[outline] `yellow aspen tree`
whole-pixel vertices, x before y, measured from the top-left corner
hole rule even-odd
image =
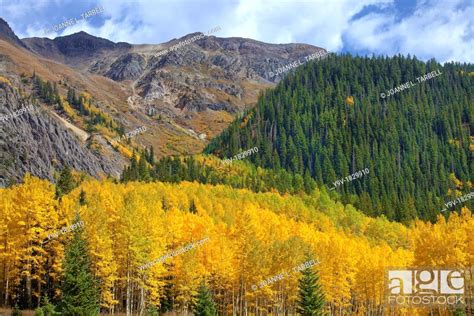
[[[0,282],[1,286],[0,291],[0,301],[6,306],[11,296],[11,279],[15,277],[12,268],[15,261],[16,253],[20,247],[16,245],[19,240],[14,232],[20,231],[16,225],[19,221],[20,215],[13,206],[13,190],[0,188],[0,266],[1,270],[0,275]]]
[[[54,264],[54,260],[48,262],[48,258],[55,258],[54,256],[57,252],[61,253],[61,244],[53,240],[44,246],[43,242],[47,240],[49,234],[55,234],[57,230],[59,221],[57,207],[57,202],[55,199],[55,191],[53,185],[47,181],[36,178],[26,174],[23,184],[12,188],[13,192],[13,203],[16,210],[20,215],[19,219],[16,224],[17,231],[15,235],[18,237],[20,248],[15,259],[15,267],[19,273],[16,282],[17,286],[22,280],[25,282],[26,298],[28,306],[37,305],[41,300],[42,287],[45,283],[46,268],[58,269],[58,265]]]

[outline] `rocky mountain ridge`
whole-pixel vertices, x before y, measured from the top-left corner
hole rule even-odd
[[[23,48],[28,49],[27,45],[21,40],[20,40],[12,30],[6,21],[1,18],[0,19],[0,40],[3,40],[8,41],[18,46]]]
[[[280,78],[269,75],[272,71],[292,61],[322,50],[314,46],[302,44],[269,44],[242,38],[222,38],[194,33],[160,44],[135,45],[126,43],[117,43],[82,32],[54,38],[28,38],[20,40],[4,21],[0,19],[0,68],[2,75],[18,90],[29,89],[22,84],[24,76],[31,77],[35,71],[42,78],[58,85],[60,94],[66,97],[66,86],[91,95],[97,107],[128,131],[144,126],[148,130],[133,140],[140,146],[154,146],[157,157],[179,154],[189,154],[201,152],[209,139],[217,135],[242,111],[254,105],[261,91],[275,85]],[[105,167],[100,160],[86,158],[85,166],[67,156],[56,146],[41,146],[45,153],[34,152],[33,158],[42,160],[60,153],[62,165],[68,164],[95,176],[101,173],[116,176],[117,170],[121,170],[126,159],[110,148],[106,138],[99,132],[93,136],[102,154],[108,156],[107,162],[111,166]],[[18,178],[26,169],[19,168],[20,146],[4,147],[16,161],[9,170],[8,176],[18,171]],[[42,162],[41,167],[28,169],[35,174],[52,176],[50,163]],[[49,113],[49,117],[70,132],[65,122],[74,125],[76,121],[63,117],[65,113],[56,113],[62,120]],[[84,150],[88,152],[87,143],[80,143]],[[27,132],[24,126],[17,130]],[[76,157],[85,158],[84,154]],[[27,94],[32,91],[22,91]]]
[[[84,32],[80,32],[68,36],[58,37],[53,40],[36,38],[23,39],[29,48],[44,57],[53,59],[84,71],[104,76],[118,82],[130,81],[133,99],[128,99],[130,105],[145,112],[166,114],[170,112],[175,116],[180,116],[185,109],[194,112],[200,112],[208,109],[236,113],[249,105],[244,96],[245,90],[243,83],[248,82],[261,88],[271,86],[281,78],[270,75],[273,71],[291,61],[307,56],[322,49],[310,45],[302,44],[268,44],[253,40],[241,38],[220,38],[213,36],[207,36],[176,49],[163,53],[169,48],[203,33],[192,33],[160,45],[133,45],[125,43],[114,43],[108,40],[95,37]]]

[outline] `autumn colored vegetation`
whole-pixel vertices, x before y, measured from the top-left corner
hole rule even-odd
[[[101,131],[106,135],[113,135],[116,133],[120,134],[124,131],[123,127],[114,121],[111,117],[96,106],[96,102],[92,96],[87,91],[76,93],[75,89],[69,86],[64,82],[59,82],[59,86],[64,86],[63,89],[67,88],[67,96],[63,97],[60,93],[60,88],[56,82],[45,81],[35,74],[31,77],[32,93],[31,97],[34,101],[39,100],[47,105],[52,106],[61,113],[62,113],[78,125],[85,128],[89,132]],[[25,79],[27,83],[29,81]]]
[[[64,259],[75,233],[62,234],[44,244],[49,235],[72,224],[78,214],[84,223],[83,236],[85,242],[74,249],[87,249],[91,271],[99,290],[101,311],[113,313],[128,311],[134,314],[153,309],[164,311],[173,309],[181,314],[194,310],[198,297],[207,297],[201,288],[205,284],[209,290],[219,315],[233,315],[295,314],[298,304],[298,276],[294,275],[255,291],[250,287],[260,281],[305,262],[308,255],[320,262],[316,268],[325,300],[325,310],[335,315],[365,315],[369,314],[428,315],[429,310],[400,310],[384,306],[384,285],[386,268],[440,266],[470,268],[474,262],[474,218],[467,208],[451,213],[448,219],[440,215],[435,223],[415,221],[406,226],[381,217],[375,218],[368,217],[350,205],[344,205],[331,199],[327,192],[316,188],[310,193],[281,194],[277,192],[256,193],[246,189],[235,189],[225,185],[202,184],[184,181],[180,183],[142,182],[115,183],[107,180],[86,180],[70,192],[59,193],[51,182],[27,175],[23,183],[0,190],[0,305],[36,307],[47,295],[53,303],[61,303],[64,278]],[[143,270],[139,267],[185,245],[209,237],[208,242]],[[467,293],[473,293],[468,281]],[[441,310],[439,315],[449,315],[447,311]]]

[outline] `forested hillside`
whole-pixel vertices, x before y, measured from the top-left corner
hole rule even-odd
[[[404,314],[403,310],[384,303],[384,280],[387,267],[442,266],[470,268],[474,260],[474,224],[472,215],[466,207],[461,214],[452,213],[447,221],[441,215],[436,224],[417,221],[410,228],[384,219],[367,217],[349,205],[345,206],[332,200],[324,191],[315,190],[309,195],[281,195],[277,193],[254,193],[248,190],[238,190],[222,185],[215,186],[186,182],[176,184],[131,182],[120,185],[109,181],[86,181],[68,194],[72,187],[65,176],[60,183],[61,191],[47,181],[27,176],[22,183],[0,191],[0,300],[2,304],[35,307],[48,296],[50,301],[63,307],[70,300],[88,300],[94,307],[95,288],[102,312],[128,312],[132,315],[156,315],[156,311],[176,310],[180,316],[195,309],[198,289],[203,282],[211,289],[219,315],[295,314],[299,274],[292,271],[309,257],[315,260],[326,302],[325,309],[333,315]],[[196,243],[191,250],[157,260],[191,243]],[[428,315],[429,311],[410,309],[410,315]],[[466,273],[466,292],[471,294],[470,282]],[[71,298],[70,292],[78,288],[84,290]],[[280,279],[273,278],[286,271],[291,271]],[[80,216],[81,222],[72,223],[75,216]],[[466,293],[467,305],[473,303]],[[436,308],[443,316],[446,310]],[[91,311],[80,315],[94,315]]]
[[[474,80],[472,64],[440,64],[434,61],[422,62],[415,58],[398,56],[390,58],[378,57],[369,58],[331,55],[322,61],[308,63],[286,78],[274,89],[268,90],[260,98],[256,107],[235,121],[217,138],[208,145],[205,152],[216,154],[224,158],[230,157],[243,150],[258,147],[260,152],[247,158],[259,166],[277,169],[282,168],[297,174],[311,176],[321,185],[325,185],[341,194],[343,201],[353,203],[370,215],[384,214],[391,219],[407,221],[416,217],[434,220],[445,203],[471,191],[474,172],[473,152]],[[366,168],[370,173],[335,187],[334,182]],[[434,71],[439,74],[433,78],[417,78]],[[394,89],[407,82],[404,88]]]
[[[138,154],[133,154],[130,160],[130,165],[124,168],[121,178],[121,182],[138,181],[157,181],[177,183],[184,181],[195,181],[205,184],[222,184],[229,185],[234,188],[246,188],[256,192],[261,192],[276,191],[282,193],[298,193],[302,192],[311,193],[316,185],[314,180],[309,177],[304,178],[297,174],[293,175],[289,172],[282,169],[277,171],[269,169],[263,169],[245,161],[235,162],[231,165],[224,164],[221,160],[212,155],[197,155],[185,157],[165,157],[156,161],[153,155],[154,151],[152,147],[149,149],[145,149]]]

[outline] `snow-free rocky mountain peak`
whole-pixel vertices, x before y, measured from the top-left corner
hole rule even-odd
[[[28,79],[35,72],[41,79],[56,83],[60,94],[65,98],[69,87],[80,93],[86,92],[92,97],[94,106],[108,115],[127,132],[146,125],[147,131],[132,139],[132,147],[153,146],[157,156],[200,152],[210,139],[220,133],[239,113],[254,105],[261,90],[274,86],[281,77],[269,75],[281,67],[323,49],[305,44],[270,44],[243,38],[223,38],[208,36],[164,53],[162,51],[201,33],[194,33],[159,44],[146,44],[138,45],[121,42],[117,43],[82,32],[52,39],[35,37],[20,40],[4,20],[0,20],[0,73],[11,83],[11,87],[28,95],[35,94]],[[74,166],[95,176],[99,170],[105,175],[117,176],[127,159],[107,142],[113,135],[107,138],[101,130],[85,131],[86,126],[80,124],[80,119],[73,118],[51,106],[47,107],[39,102],[44,114],[65,128],[64,132],[76,137],[85,151],[89,151],[99,159],[108,158],[106,164],[90,159],[82,163],[71,163],[71,159],[81,159],[58,151],[56,147],[41,146],[29,159],[42,160],[55,155],[60,155],[57,165],[18,170],[18,160],[22,153],[15,152],[21,148],[21,136],[16,144],[8,147],[11,163],[1,162],[6,167],[0,177],[20,179],[26,170],[37,174],[53,176],[54,171],[66,165]],[[4,99],[0,111],[4,114],[12,111],[19,104],[10,104],[14,98]],[[16,119],[1,124],[1,130],[16,131],[19,123]],[[4,95],[13,93],[2,84],[0,92]],[[89,136],[85,141],[78,130],[84,130]],[[54,133],[47,136],[54,143],[57,137]],[[2,132],[3,145],[8,141]],[[94,147],[89,143],[94,139]]]

